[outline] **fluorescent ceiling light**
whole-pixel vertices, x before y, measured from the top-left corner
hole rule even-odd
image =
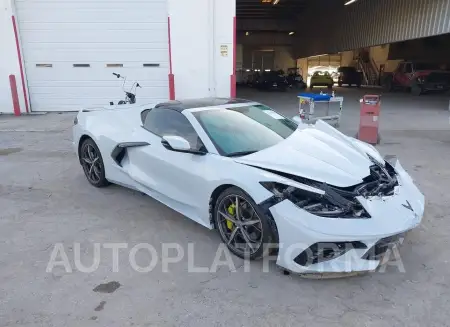
[[[296,32],[292,31],[288,33],[290,34],[288,35],[292,35]]]
[[[249,34],[248,30],[245,34],[247,37]]]
[[[349,5],[357,1],[358,0],[349,0],[351,1],[347,1],[344,5]]]
[[[274,0],[273,2],[273,6],[274,5],[278,4],[280,0]]]
[[[273,1],[271,0],[261,0],[262,3],[270,3]]]

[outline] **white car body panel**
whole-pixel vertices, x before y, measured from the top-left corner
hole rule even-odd
[[[246,106],[248,103],[208,108],[187,109],[182,112],[192,124],[208,151],[207,155],[199,155],[170,151],[161,144],[161,138],[142,128],[141,111],[154,106],[137,106],[107,110],[79,111],[78,122],[73,128],[73,143],[77,155],[81,137],[88,136],[95,141],[102,154],[107,179],[111,182],[145,193],[207,228],[213,229],[210,214],[210,198],[215,189],[224,185],[237,186],[250,195],[257,204],[269,199],[274,195],[259,182],[276,182],[319,193],[323,191],[287,178],[271,171],[281,172],[341,187],[353,186],[362,182],[370,173],[369,167],[374,164],[368,155],[383,165],[385,161],[374,147],[344,135],[324,122],[318,121],[315,126],[301,125],[292,135],[276,145],[246,156],[232,158],[220,156],[213,144],[192,113],[201,110],[215,110],[237,106]],[[411,178],[398,162],[394,165],[398,178],[398,185],[393,196],[383,197],[357,198],[372,217],[368,219],[353,219],[325,218],[314,215],[298,207],[287,199],[274,205],[269,209],[278,229],[280,247],[277,264],[286,269],[297,272],[340,272],[374,270],[380,261],[361,259],[362,255],[381,238],[405,232],[417,226],[421,221],[424,211],[424,197],[414,184]],[[297,264],[293,260],[303,249],[317,242],[336,242],[340,241],[360,241],[367,245],[367,249],[354,249],[335,259],[306,267]],[[123,142],[147,142],[146,146],[129,147],[120,167],[110,155],[117,145]],[[410,203],[411,209],[405,208],[404,203]]]

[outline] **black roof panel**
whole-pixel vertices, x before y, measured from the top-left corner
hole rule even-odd
[[[154,108],[165,108],[180,111],[187,109],[216,106],[230,104],[249,103],[253,101],[243,99],[233,98],[200,98],[198,99],[177,100],[173,100],[157,104]]]

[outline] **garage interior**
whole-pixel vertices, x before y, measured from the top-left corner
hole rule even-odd
[[[364,86],[382,86],[386,73],[392,73],[403,60],[442,64],[445,69],[448,62],[448,53],[449,27],[446,14],[450,4],[446,1],[437,1],[431,2],[398,0],[375,2],[364,0],[351,1],[347,0],[330,1],[326,0],[311,1],[301,0],[237,0],[236,6],[237,24],[237,56],[236,75],[238,84],[245,85],[250,75],[255,72],[273,70],[282,70],[285,74],[289,68],[296,68],[306,82],[315,70],[327,71],[333,75],[339,66],[352,66],[362,73]]]

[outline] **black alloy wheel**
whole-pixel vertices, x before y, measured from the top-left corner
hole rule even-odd
[[[215,206],[214,215],[215,224],[223,241],[231,252],[241,258],[254,260],[264,257],[271,249],[266,246],[272,243],[276,243],[278,238],[274,236],[274,229],[270,224],[269,219],[251,198],[251,197],[237,187],[231,187],[223,192],[218,198]]]
[[[103,160],[100,152],[96,144],[92,139],[88,138],[82,143],[80,151],[80,161],[84,171],[85,175],[89,182],[91,184],[96,187],[103,187],[109,185],[109,183],[105,177],[105,173]]]

